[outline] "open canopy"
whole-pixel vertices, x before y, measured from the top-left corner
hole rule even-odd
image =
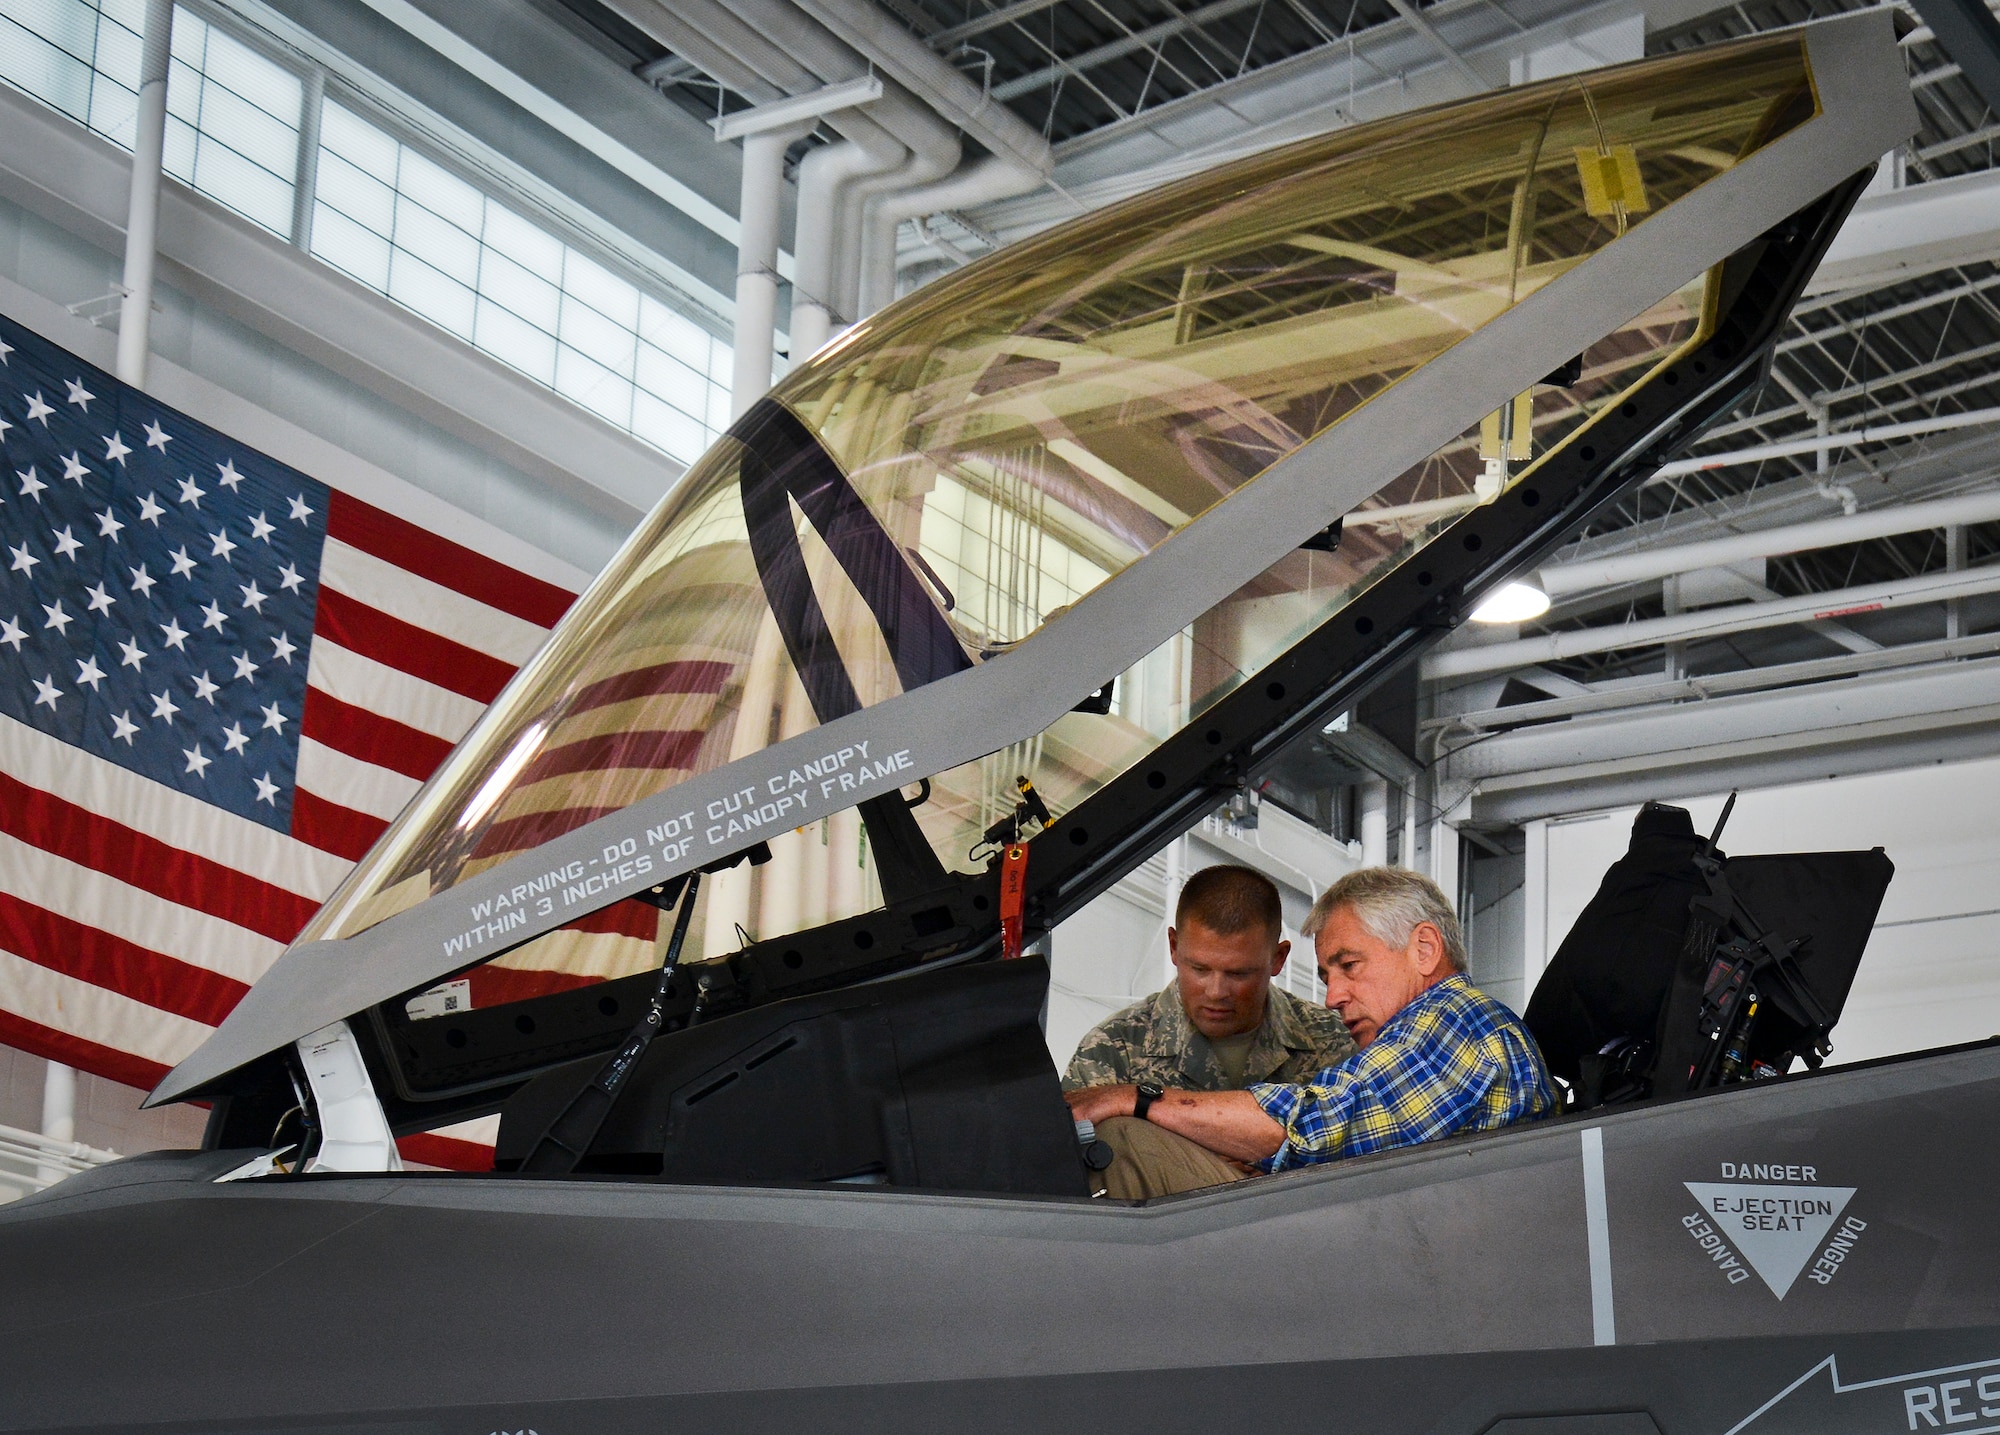
[[[982,837],[1029,776],[1058,817],[1137,763],[1484,503],[1494,502],[1705,333],[1719,303],[1713,266],[1901,139],[1908,97],[1886,20],[1871,17],[1552,82],[1328,135],[1225,167],[1020,243],[880,312],[795,371],[692,468],[223,1030],[161,1086],[166,1100],[332,1020],[534,939],[673,875],[770,841],[774,861],[710,884],[699,919],[709,955],[858,912],[987,859]],[[1104,712],[1074,710],[1110,683]]]

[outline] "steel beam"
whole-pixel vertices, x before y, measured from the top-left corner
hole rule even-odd
[[[770,101],[711,121],[718,142],[727,142],[766,132],[785,129],[853,107],[879,100],[885,92],[880,77],[871,73],[850,81],[824,86],[806,93]]]
[[[1439,649],[1421,659],[1421,674],[1427,681],[1477,675],[1597,653],[1724,636],[1770,628],[1835,619],[1852,614],[2000,592],[2000,565],[1959,573],[1937,573],[1913,578],[1576,630],[1569,630],[1507,642]]]
[[[1807,287],[1808,295],[1884,286],[1921,274],[2000,256],[2000,172],[1991,170],[1866,197],[1858,203]]]
[[[1742,754],[1785,751],[1810,742],[1851,740],[1859,732],[1935,731],[1954,726],[2000,724],[2000,656],[1939,664],[1927,671],[1889,671],[1756,693],[1688,702],[1636,713],[1615,713],[1542,724],[1484,738],[1449,753],[1442,762],[1449,779],[1476,782],[1488,793],[1507,787],[1583,781],[1636,767],[1676,765],[1724,751]]]

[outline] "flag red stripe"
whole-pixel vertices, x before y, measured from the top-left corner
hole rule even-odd
[[[579,690],[567,707],[569,712],[580,712],[631,699],[672,693],[711,694],[719,692],[734,672],[734,665],[715,662],[673,661],[628,671],[602,679]]]
[[[356,862],[364,855],[389,824],[381,818],[341,806],[303,788],[295,788],[293,800],[292,829],[296,839]]]
[[[51,1060],[149,1092],[171,1069],[163,1064],[38,1024],[0,1008],[0,1044],[46,1059]]]
[[[574,830],[600,817],[624,809],[613,807],[587,807],[563,809],[534,813],[493,823],[481,836],[475,847],[474,856],[481,858],[503,855],[533,847]]]
[[[474,968],[464,974],[469,983],[470,1000],[475,1009],[494,1007],[599,983],[605,979],[599,976],[542,969],[519,969],[487,965]]]
[[[307,687],[301,733],[344,754],[421,781],[427,780],[453,748],[450,741],[333,697],[316,688]]]
[[[307,923],[317,902],[226,865],[180,849],[0,773],[0,829],[29,844],[183,906],[190,907],[281,942],[288,942]]]
[[[518,784],[524,786],[549,778],[580,772],[616,768],[687,769],[697,754],[705,734],[686,730],[642,730],[598,735],[544,751],[523,770]]]
[[[247,984],[61,916],[9,894],[0,893],[0,946],[29,961],[149,1005],[211,1026],[218,1025],[248,989]]]
[[[334,489],[328,516],[328,535],[418,575],[451,588],[471,598],[545,628],[553,627],[577,596],[564,589],[521,572]]]
[[[493,1148],[472,1141],[430,1133],[417,1133],[397,1138],[398,1150],[405,1159],[424,1165],[460,1171],[487,1171],[492,1169]]]
[[[325,585],[319,591],[316,632],[346,649],[481,702],[491,702],[515,671],[513,665],[386,614]]]

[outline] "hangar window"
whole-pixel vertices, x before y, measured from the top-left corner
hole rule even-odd
[[[684,463],[692,463],[727,423],[730,347],[656,297],[345,105],[329,99],[323,107],[311,242],[313,254]]]
[[[1729,52],[1486,98],[1477,108],[1336,133],[1275,152],[1252,169],[1185,181],[1045,243],[1030,240],[865,322],[797,372],[705,455],[306,934],[346,936],[560,834],[816,725],[990,658],[1164,543],[1180,528],[1484,325],[1817,111],[1800,40],[1782,35]],[[1014,801],[1013,778],[1029,773],[1060,816],[1484,503],[1502,493],[1698,336],[1715,299],[1700,276],[1589,348],[1578,362],[1415,465],[1350,512],[1336,552],[1302,549],[1261,574],[1126,674],[1110,713],[1070,713],[1032,740],[934,778],[914,818],[941,864],[978,866],[980,833]],[[740,867],[703,890],[710,954],[862,910],[878,901],[879,835],[852,811],[777,839],[761,876]]]
[[[364,115],[358,105],[309,93],[304,74],[195,12],[176,8],[164,172],[333,265],[455,335],[688,465],[728,423],[731,349],[674,305],[594,258]],[[134,142],[144,0],[0,0],[0,77],[127,150]],[[309,157],[300,154],[311,104],[320,104],[318,149]],[[298,221],[297,190],[300,174],[310,175],[308,221]]]
[[[304,86],[300,75],[186,9],[176,9],[164,161],[165,172],[273,232],[290,235]],[[144,5],[139,0],[5,0],[0,5],[0,77],[128,150],[134,142]]]

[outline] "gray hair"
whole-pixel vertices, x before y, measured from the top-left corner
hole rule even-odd
[[[1446,961],[1454,971],[1464,973],[1467,961],[1462,932],[1450,902],[1431,878],[1399,868],[1375,867],[1359,869],[1340,878],[1315,901],[1301,929],[1307,938],[1316,938],[1337,908],[1350,907],[1366,930],[1379,940],[1398,948],[1406,947],[1417,925],[1430,922],[1443,937]]]

